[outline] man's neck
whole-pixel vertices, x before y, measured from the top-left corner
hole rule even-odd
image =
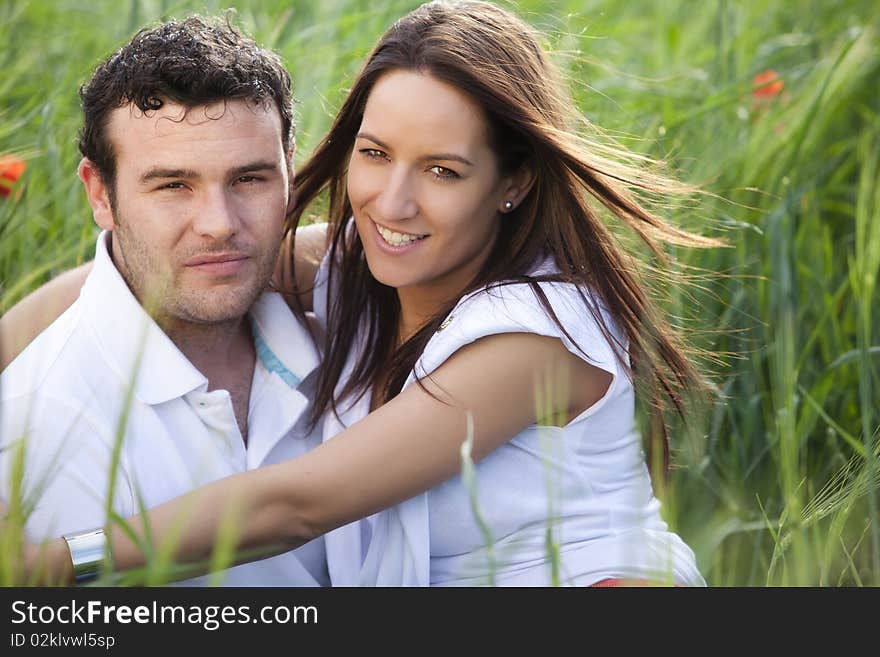
[[[252,381],[256,358],[255,350],[249,324],[243,317],[235,321],[210,325],[177,323],[173,326],[165,325],[161,327],[181,351],[208,380],[208,390],[224,389],[229,393],[237,424],[246,445],[248,440],[248,413]]]
[[[226,387],[222,383],[232,377],[240,377],[243,372],[252,371],[255,355],[249,324],[245,317],[234,320],[213,324],[205,324],[174,321],[159,321],[160,325],[163,330],[186,357],[209,381],[209,390]]]

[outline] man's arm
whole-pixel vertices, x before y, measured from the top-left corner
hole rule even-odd
[[[39,394],[25,394],[0,401],[0,500],[19,511],[14,515],[23,526],[27,539],[40,541],[56,536],[84,531],[105,525],[107,521],[107,496],[112,478],[114,485],[112,509],[123,516],[134,511],[131,481],[122,462],[112,473],[114,436],[108,428],[92,420],[85,409],[79,409],[59,399]],[[29,577],[32,573],[13,573],[10,575]],[[50,579],[49,584],[62,581],[58,577]],[[6,533],[10,528],[0,526],[0,532]]]
[[[73,269],[62,273],[21,300],[0,318],[0,371],[4,370],[38,335],[54,321],[78,298],[81,289],[92,267],[90,262]]]

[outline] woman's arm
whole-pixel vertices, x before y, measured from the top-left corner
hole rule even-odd
[[[73,269],[66,271],[42,286],[21,300],[0,318],[0,371],[4,370],[24,349],[32,341],[68,308],[77,298],[85,280],[92,267],[90,262]]]
[[[414,385],[336,437],[299,458],[223,479],[149,511],[150,532],[158,545],[173,537],[177,540],[174,552],[177,562],[202,563],[210,556],[219,529],[232,519],[239,532],[238,550],[252,553],[236,562],[240,563],[287,551],[335,528],[401,502],[454,476],[460,469],[460,447],[465,438],[468,411],[474,419],[473,458],[477,461],[536,421],[535,389],[550,376],[572,392],[571,398],[557,403],[563,423],[603,397],[611,381],[611,375],[568,353],[559,340],[530,334],[503,334],[484,338],[458,351],[423,382],[428,391]],[[140,548],[118,529],[110,537],[115,566],[122,571],[145,564]],[[61,541],[54,541],[47,550],[54,574],[72,582],[72,570]],[[133,517],[129,525],[142,532],[143,518]]]
[[[313,307],[313,287],[318,268],[327,250],[327,223],[320,223],[299,227],[295,232],[295,245],[290,232],[283,240],[272,281],[275,289],[279,291],[292,309],[296,310],[296,300],[297,295],[304,311],[311,311]],[[294,253],[295,268],[292,267],[291,256],[292,249]]]

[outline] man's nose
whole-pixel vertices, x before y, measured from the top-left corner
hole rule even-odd
[[[376,205],[377,210],[382,220],[387,221],[398,221],[412,218],[418,213],[418,206],[414,184],[407,170],[400,168],[392,171],[379,193]]]
[[[202,202],[197,209],[193,221],[193,230],[199,235],[212,238],[219,241],[227,240],[239,231],[240,222],[235,205],[225,189],[205,189],[203,195]]]

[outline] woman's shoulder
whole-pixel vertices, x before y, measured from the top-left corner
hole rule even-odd
[[[597,295],[586,285],[560,280],[554,268],[545,262],[535,266],[524,278],[490,284],[463,297],[448,315],[427,345],[415,371],[421,376],[431,372],[462,346],[491,335],[506,333],[528,333],[560,339],[569,351],[588,362],[616,375],[618,371],[616,352],[625,354],[626,346],[611,316]]]
[[[588,284],[564,280],[552,260],[546,259],[536,264],[523,276],[516,279],[492,283],[463,297],[446,319],[450,324],[457,317],[461,318],[459,324],[484,325],[489,329],[496,323],[506,327],[521,326],[527,329],[531,327],[542,333],[551,326],[557,327],[549,330],[554,333],[562,329],[581,333],[605,326],[616,335],[617,331],[613,318],[597,293]]]
[[[604,316],[608,315],[600,299],[588,286],[558,279],[552,272],[538,272],[519,279],[492,283],[463,297],[454,308],[453,313],[466,314],[476,319],[482,317],[483,312],[489,311],[492,318],[497,316],[510,317],[517,321],[526,323],[541,322],[548,317],[546,310],[547,304],[557,313],[562,313],[563,317],[577,321],[584,310],[601,312]]]

